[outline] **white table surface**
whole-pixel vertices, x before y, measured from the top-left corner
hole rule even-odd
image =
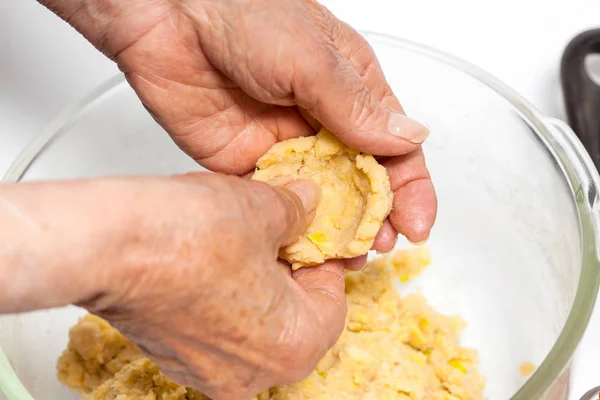
[[[558,67],[563,48],[573,36],[583,30],[600,26],[600,3],[596,0],[573,0],[569,2],[554,0],[507,0],[500,2],[473,0],[362,0],[322,0],[337,16],[358,28],[373,30],[412,39],[457,55],[487,70],[517,90],[547,115],[562,118],[564,114],[561,97]],[[48,122],[67,105],[80,98],[97,85],[118,72],[116,67],[68,26],[32,0],[0,0],[0,177],[28,141]],[[574,360],[570,398],[576,399],[588,389],[600,383],[600,377],[597,373],[600,356],[600,306],[597,310]]]

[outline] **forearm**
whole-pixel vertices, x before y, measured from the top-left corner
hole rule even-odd
[[[78,302],[105,290],[110,279],[104,274],[106,260],[118,261],[124,247],[128,243],[134,216],[126,207],[131,208],[132,195],[125,191],[121,201],[114,201],[115,186],[123,184],[117,180],[92,180],[55,183],[29,183],[0,185],[0,313],[19,312],[65,305]],[[105,193],[112,193],[112,200]]]
[[[142,36],[150,31],[161,20],[167,17],[176,2],[169,0],[37,0],[42,4],[71,25],[97,48],[112,59],[120,52],[134,43]]]

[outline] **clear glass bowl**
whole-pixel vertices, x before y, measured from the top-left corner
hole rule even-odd
[[[424,147],[439,199],[439,218],[429,241],[434,261],[423,276],[400,290],[421,290],[433,306],[445,313],[459,313],[469,322],[463,342],[480,350],[482,372],[488,379],[486,398],[494,400],[552,398],[566,398],[567,366],[588,322],[600,282],[598,254],[598,174],[584,149],[571,130],[562,123],[545,118],[511,90],[478,68],[432,49],[379,34],[365,33],[380,59],[391,86],[402,101],[408,114],[427,124],[433,132]],[[56,118],[31,144],[8,172],[5,181],[91,177],[113,174],[168,174],[200,168],[174,145],[160,127],[153,121],[120,75]],[[67,341],[67,331],[83,311],[72,306],[62,309],[0,317],[0,344],[5,354],[0,353],[0,388],[8,399],[73,399],[78,398],[55,381],[55,362]],[[529,379],[520,376],[518,368],[522,361],[531,361],[539,367]]]

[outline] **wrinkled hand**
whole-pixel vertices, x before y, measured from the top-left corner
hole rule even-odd
[[[318,186],[310,181],[298,181],[281,188],[273,188],[260,182],[208,173],[197,173],[167,178],[106,178],[95,180],[0,185],[0,216],[10,229],[0,231],[0,238],[9,244],[0,250],[0,313],[27,311],[76,303],[106,319],[148,354],[168,376],[177,382],[200,390],[215,399],[246,399],[273,385],[295,382],[308,375],[319,360],[333,344],[343,329],[346,307],[344,292],[343,267],[340,262],[329,262],[321,266],[292,272],[289,266],[278,262],[278,249],[296,240],[313,217],[320,194]]]
[[[163,372],[180,383],[197,388],[214,399],[240,399],[247,398],[273,385],[294,382],[306,377],[342,332],[345,314],[343,268],[339,262],[331,262],[317,268],[291,272],[290,267],[277,262],[278,249],[296,240],[313,217],[320,192],[313,182],[298,182],[290,184],[287,189],[272,189],[266,185],[231,177],[185,175],[155,192],[149,202],[176,198],[177,210],[165,203],[156,216],[145,220],[139,245],[143,262],[136,261],[139,270],[109,295],[91,302],[88,307],[111,322],[155,360]],[[169,189],[169,185],[181,187]]]
[[[118,64],[148,110],[169,133],[180,147],[201,164],[211,170],[241,175],[251,171],[257,161],[275,142],[294,137],[313,134],[321,122],[352,147],[381,157],[389,173],[395,194],[393,212],[377,238],[374,248],[385,252],[393,246],[397,230],[415,243],[426,239],[435,219],[437,201],[420,145],[428,135],[425,128],[404,116],[400,104],[387,83],[376,57],[367,42],[349,26],[336,19],[326,8],[311,0],[114,0],[108,1],[78,0],[86,5],[68,12],[64,11],[63,16]]]

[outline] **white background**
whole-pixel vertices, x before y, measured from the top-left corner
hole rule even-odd
[[[568,41],[580,31],[600,26],[600,2],[596,0],[572,0],[568,2],[555,0],[509,0],[492,2],[479,0],[362,0],[323,0],[325,4],[340,18],[358,28],[379,31],[415,40],[457,55],[487,70],[517,90],[548,116],[564,117],[558,70],[561,53]],[[117,68],[68,26],[32,0],[0,0],[0,177],[27,142],[54,116],[70,103],[77,100],[97,85],[118,72]],[[600,356],[600,310],[595,316],[574,362],[572,392],[574,399],[593,386],[600,385],[600,377],[597,373]]]

